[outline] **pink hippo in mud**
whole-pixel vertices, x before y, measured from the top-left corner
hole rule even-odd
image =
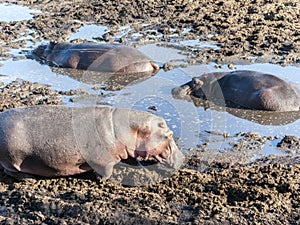
[[[176,169],[183,163],[184,156],[175,143],[170,130],[163,119],[150,113],[129,109],[121,109],[104,106],[98,107],[75,107],[42,105],[13,109],[0,113],[0,164],[7,174],[20,179],[36,175],[48,177],[65,176],[72,175],[94,170],[102,177],[110,178],[115,164],[129,157],[141,157],[145,159],[152,157],[161,162],[166,162]]]

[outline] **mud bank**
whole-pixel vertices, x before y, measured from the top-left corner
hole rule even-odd
[[[288,152],[287,156],[268,156],[252,162],[239,160],[240,155],[233,160],[220,152],[214,154],[203,146],[198,148],[199,152],[191,156],[183,168],[171,176],[158,183],[143,187],[130,187],[110,180],[99,183],[92,173],[76,177],[49,179],[38,178],[33,180],[19,182],[0,172],[0,224],[295,224],[300,224],[300,163],[299,154],[299,137],[287,136],[277,146]],[[32,50],[39,42],[58,41],[68,41],[71,35],[87,24],[101,25],[107,27],[105,34],[93,37],[96,42],[116,42],[128,45],[142,45],[148,43],[153,43],[178,49],[185,55],[189,65],[213,62],[220,64],[244,61],[280,63],[284,65],[299,63],[300,33],[299,0],[291,0],[287,2],[259,0],[249,1],[210,1],[151,1],[65,1],[58,3],[54,1],[1,1],[28,7],[35,10],[30,18],[17,21],[0,22],[0,54],[1,60],[11,59],[18,60],[24,58],[26,52]],[[72,90],[65,92],[52,90],[49,86],[19,80],[2,86],[0,90],[0,111],[15,107],[39,104],[62,104],[64,95],[75,95],[80,92]],[[263,137],[247,133],[241,140],[232,143],[232,151],[238,151],[247,154],[274,137]],[[218,48],[205,47],[196,49],[192,46],[179,44],[180,40],[196,40],[214,42]],[[85,41],[77,39],[73,42]]]
[[[182,53],[188,55],[191,63],[205,63],[213,61],[221,63],[244,60],[245,59],[252,62],[268,62],[286,64],[299,63],[300,57],[299,52],[300,44],[299,21],[299,2],[295,0],[287,2],[276,1],[274,2],[261,0],[251,1],[240,1],[236,0],[224,1],[220,0],[214,1],[184,1],[180,0],[170,1],[138,1],[88,1],[65,1],[60,3],[48,1],[4,1],[30,7],[41,11],[35,12],[32,19],[8,22],[0,22],[2,29],[0,37],[4,42],[1,47],[3,56],[9,56],[8,49],[26,46],[26,40],[21,37],[27,36],[32,43],[39,41],[51,40],[58,41],[68,40],[72,32],[76,32],[82,25],[89,23],[108,26],[109,30],[103,35],[99,37],[93,37],[98,41],[110,42],[115,41],[131,45],[133,40],[138,44],[150,43],[163,41],[170,42],[185,39],[198,39],[217,43],[221,47],[217,49],[205,48],[196,50],[192,47],[182,47]],[[122,28],[131,27],[125,33],[120,35]],[[118,34],[119,38],[114,38]]]
[[[0,219],[3,224],[132,224],[277,224],[299,224],[300,218],[299,199],[300,175],[299,158],[275,158],[269,157],[248,165],[231,165],[220,163],[212,164],[210,168],[198,173],[197,168],[207,164],[199,159],[194,158],[187,164],[194,169],[183,169],[179,171],[170,178],[158,184],[146,187],[127,187],[108,181],[98,184],[93,176],[53,179],[39,179],[29,182],[15,182],[1,173],[0,179],[1,201],[1,212]]]

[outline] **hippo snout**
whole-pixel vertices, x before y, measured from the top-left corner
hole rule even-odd
[[[178,147],[173,139],[172,139],[170,143],[170,153],[171,153],[169,157],[167,158],[166,158],[165,162],[171,166],[171,167],[175,169],[179,169],[184,163],[185,159],[185,157],[183,153]]]
[[[171,153],[171,149],[167,148],[165,151],[158,155],[163,159],[166,159],[170,157]]]
[[[188,85],[183,85],[179,87],[177,87],[172,89],[172,95],[174,98],[181,99],[189,95],[191,89],[190,88]]]
[[[200,78],[196,77],[194,77],[192,80],[184,84],[179,87],[174,88],[172,89],[172,93],[173,97],[181,99],[188,95],[190,95],[194,93],[194,92],[200,90],[204,83]]]
[[[175,142],[173,137],[165,148],[164,151],[157,149],[150,151],[142,151],[136,150],[135,153],[135,157],[139,156],[146,160],[150,157],[151,157],[155,158],[158,162],[163,163],[174,169],[179,169],[183,164],[185,160],[185,157],[183,153],[178,147]]]

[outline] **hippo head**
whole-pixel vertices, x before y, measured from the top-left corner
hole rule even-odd
[[[132,131],[136,133],[136,137],[137,137],[135,149],[134,154],[134,158],[139,156],[145,159],[151,157],[155,158],[159,163],[164,161],[168,163],[171,167],[178,168],[182,163],[184,158],[183,154],[177,146],[173,138],[173,133],[168,127],[165,121],[161,118],[154,116],[143,125],[138,127],[132,127]]]
[[[164,121],[160,121],[160,119],[150,122],[146,125],[142,127],[137,127],[136,130],[133,127],[134,132],[136,132],[137,142],[135,153],[135,156],[140,156],[147,159],[152,156],[160,162],[164,159],[166,159],[170,156],[172,151],[170,143],[173,141],[173,132],[167,128],[167,126]]]
[[[168,127],[164,119],[152,114],[151,113],[133,110],[127,112],[128,114],[128,120],[123,119],[118,125],[123,128],[128,127],[130,132],[121,129],[115,130],[117,138],[120,141],[126,146],[126,150],[128,155],[135,158],[140,157],[147,159],[151,157],[155,158],[157,161],[162,162],[164,161],[174,168],[180,167],[184,160],[184,156],[180,149],[177,146],[173,138],[173,133]],[[118,119],[118,113],[114,112],[114,122]],[[120,123],[128,123],[129,126],[125,126]],[[121,109],[117,110],[120,111]]]
[[[186,97],[186,96],[190,96],[190,95],[204,99],[206,98],[206,97],[203,90],[204,86],[204,81],[198,77],[193,77],[192,80],[184,84],[179,87],[172,89],[172,95],[176,98],[182,99]]]
[[[51,63],[56,64],[51,61],[53,61],[52,58],[54,57],[52,53],[53,53],[53,49],[57,46],[57,43],[55,42],[51,42],[48,44],[43,44],[39,45],[36,49],[33,50],[31,55],[30,58],[33,58],[41,62],[45,62],[42,60],[46,60],[48,63],[48,64],[52,65],[53,64]]]

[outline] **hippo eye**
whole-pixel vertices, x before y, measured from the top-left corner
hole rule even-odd
[[[157,125],[161,128],[166,128],[166,125],[162,122],[161,122]]]

